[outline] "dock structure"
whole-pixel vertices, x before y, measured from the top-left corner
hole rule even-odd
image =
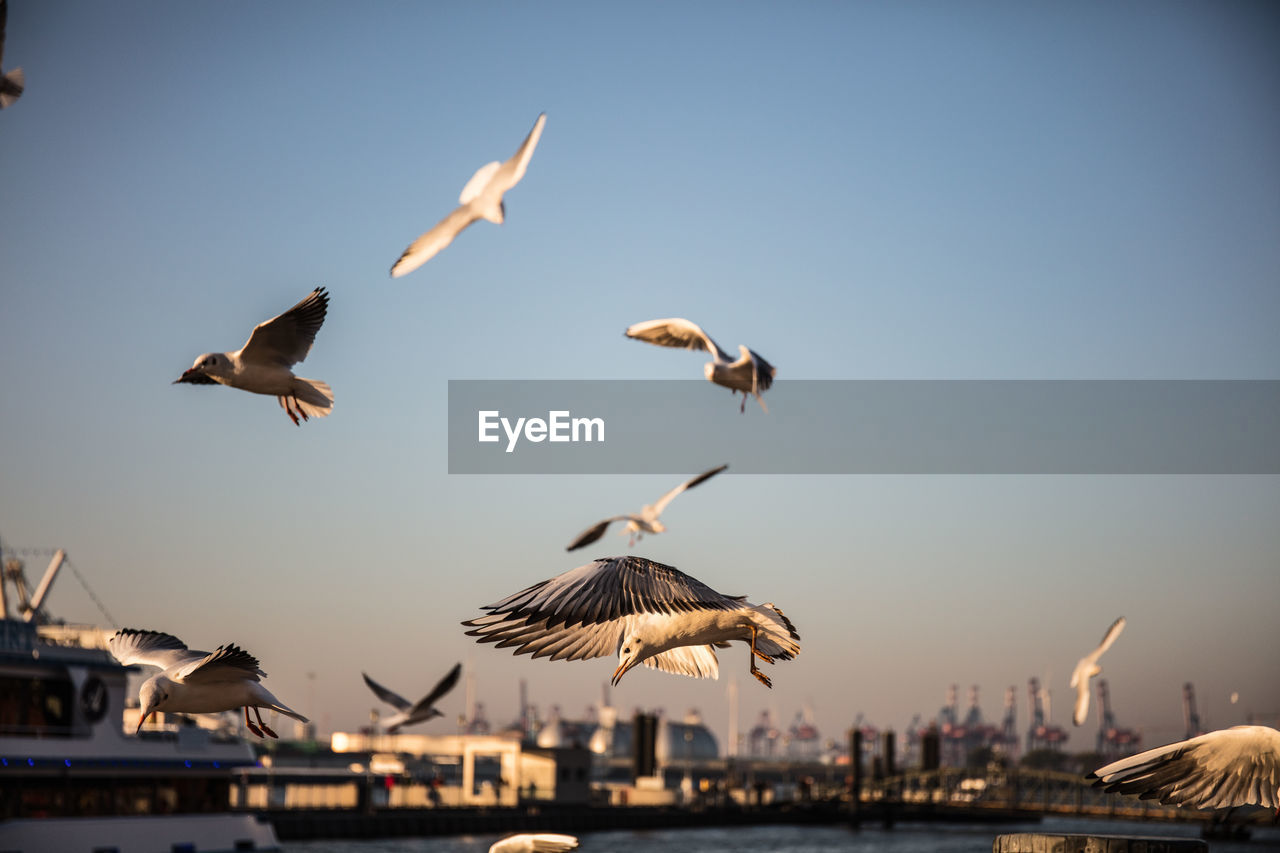
[[[1083,834],[1014,833],[997,836],[992,847],[993,853],[1204,853],[1209,850],[1205,841],[1198,839],[1142,836],[1144,837]]]

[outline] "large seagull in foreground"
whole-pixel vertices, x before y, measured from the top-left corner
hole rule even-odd
[[[675,568],[635,556],[601,558],[534,585],[483,608],[489,613],[462,623],[480,643],[495,642],[498,648],[515,646],[515,653],[561,660],[581,660],[617,654],[619,662],[612,679],[614,686],[637,663],[666,672],[701,678],[719,678],[715,647],[725,648],[731,640],[739,640],[750,644],[750,673],[768,688],[772,681],[756,668],[756,657],[770,664],[776,659],[790,660],[800,653],[799,636],[792,624],[774,604],[752,605],[742,596],[725,596]]]
[[[295,376],[290,367],[305,359],[326,316],[329,297],[323,288],[318,288],[291,309],[276,317],[257,325],[243,348],[234,352],[202,354],[174,383],[221,384],[256,393],[277,396],[281,406],[296,425],[310,417],[325,417],[332,411],[334,397],[327,383]]]
[[[505,218],[504,194],[521,180],[540,138],[547,117],[544,113],[539,115],[532,129],[516,153],[504,163],[493,161],[480,168],[465,185],[459,197],[460,206],[411,244],[392,267],[390,273],[392,277],[400,277],[418,268],[451,243],[462,230],[480,218],[501,225]]]
[[[258,708],[266,707],[305,723],[308,719],[284,705],[259,682],[266,675],[260,668],[257,658],[232,644],[218,647],[214,652],[194,651],[173,635],[159,632],[122,629],[114,634],[107,642],[109,651],[123,666],[138,664],[160,668],[160,672],[143,683],[139,690],[140,709],[138,731],[152,713],[215,713],[243,708],[246,726],[257,736],[278,737],[262,720]],[[249,708],[254,710],[257,724],[249,720]]]
[[[572,551],[592,543],[601,538],[610,524],[615,521],[627,521],[623,532],[632,534],[631,544],[644,533],[657,534],[667,529],[658,518],[668,504],[679,494],[704,482],[727,468],[727,464],[709,470],[677,486],[666,493],[651,505],[645,505],[640,513],[619,515],[604,519],[581,533],[565,550]]]
[[[768,411],[761,394],[771,387],[777,370],[760,355],[744,346],[739,344],[739,356],[736,360],[724,350],[698,325],[684,318],[669,318],[647,321],[630,326],[625,333],[627,337],[662,346],[711,352],[713,360],[704,365],[704,374],[707,380],[744,395],[740,411],[744,412],[748,394],[754,395],[763,410]]]
[[[1280,731],[1270,727],[1251,725],[1210,732],[1187,740],[1163,746],[1121,759],[1095,770],[1089,777],[1095,779],[1094,785],[1107,791],[1136,796],[1143,800],[1154,799],[1163,804],[1209,808],[1225,808],[1255,804],[1280,811]]]

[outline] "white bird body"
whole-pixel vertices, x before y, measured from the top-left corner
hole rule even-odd
[[[704,365],[704,376],[709,381],[743,394],[742,408],[743,412],[748,395],[754,395],[763,410],[768,411],[761,394],[770,388],[776,372],[775,368],[761,356],[743,345],[739,345],[739,357],[735,360],[724,350],[698,325],[684,318],[666,318],[634,324],[626,330],[625,336],[660,346],[689,349],[710,352],[713,360]]]
[[[1073,721],[1076,726],[1082,725],[1087,718],[1090,694],[1090,680],[1103,671],[1097,663],[1102,654],[1111,646],[1124,628],[1126,623],[1125,617],[1119,617],[1108,629],[1100,645],[1090,653],[1079,660],[1072,674],[1069,686],[1075,688],[1077,692]]]
[[[1192,806],[1199,808],[1223,808],[1254,805],[1280,810],[1280,731],[1266,726],[1248,725],[1210,732],[1187,740],[1155,748],[1101,767],[1091,774],[1095,785],[1108,791],[1137,796],[1142,800],[1155,799],[1164,804]]]
[[[638,514],[626,514],[609,517],[584,531],[565,548],[570,552],[596,541],[602,536],[609,525],[615,521],[627,521],[621,534],[626,535],[630,534],[632,544],[643,534],[655,534],[664,532],[667,527],[658,519],[669,503],[679,494],[704,482],[727,468],[727,464],[706,471],[668,491],[653,504],[644,506]]]
[[[0,75],[0,109],[10,107],[22,94],[25,87],[25,79],[23,70],[19,67]],[[0,71],[2,69],[5,35],[7,24],[7,0],[0,0]]]
[[[799,637],[791,621],[773,604],[753,605],[740,596],[725,596],[677,569],[639,557],[601,558],[482,608],[490,612],[461,624],[473,628],[465,633],[501,648],[516,646],[515,653],[556,659],[579,660],[617,654],[620,662],[612,678],[615,685],[637,663],[666,672],[696,677],[718,678],[718,663],[714,648],[739,639],[751,646],[750,672],[767,687],[772,682],[755,667],[755,657],[770,663],[794,658],[800,652]]]
[[[579,843],[576,837],[569,835],[546,833],[538,834],[519,834],[503,838],[489,847],[489,853],[561,853],[578,847]]]
[[[400,277],[417,269],[449,245],[460,232],[480,218],[499,225],[505,221],[504,195],[522,179],[542,133],[546,118],[544,113],[539,116],[530,132],[516,153],[505,162],[493,161],[481,167],[466,184],[459,196],[460,205],[410,245],[391,268],[391,277]]]
[[[275,396],[295,424],[313,417],[324,417],[331,413],[334,397],[327,383],[295,376],[291,369],[293,365],[304,360],[327,313],[328,295],[323,288],[318,288],[291,309],[256,326],[244,346],[233,352],[203,354],[174,383],[219,384],[259,394]]]
[[[308,719],[287,707],[259,682],[264,675],[256,658],[233,644],[219,647],[213,652],[190,650],[179,638],[161,632],[124,629],[117,632],[108,641],[108,649],[123,666],[140,665],[161,669],[139,687],[140,712],[138,730],[153,712],[198,714],[217,713],[244,708],[246,722],[254,734],[276,736],[258,717],[258,727],[248,720],[248,708],[269,708],[306,723]]]
[[[362,673],[365,682],[379,698],[397,708],[397,712],[383,721],[387,732],[393,734],[403,727],[430,720],[444,714],[434,705],[457,684],[461,670],[461,664],[457,663],[436,685],[432,690],[416,703],[411,703],[403,697],[377,683],[366,674]]]

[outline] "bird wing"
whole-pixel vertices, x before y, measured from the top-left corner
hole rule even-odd
[[[718,660],[712,645],[700,645],[698,646],[681,646],[670,649],[644,660],[644,665],[665,672],[693,677],[718,679]]]
[[[391,268],[390,275],[394,277],[400,277],[420,267],[451,243],[457,235],[479,217],[469,205],[464,204],[454,210],[410,245]]]
[[[764,391],[770,388],[776,373],[776,368],[756,352],[744,347],[739,347],[747,352],[752,362],[755,370],[756,382],[759,391]]]
[[[604,519],[593,526],[585,530],[566,547],[566,551],[572,551],[594,542],[601,538],[609,525],[614,521],[627,520],[633,516],[627,515],[620,515]]]
[[[578,838],[570,835],[541,833],[539,834],[520,834],[501,839],[490,846],[489,853],[560,853],[579,847]]]
[[[666,318],[638,323],[628,327],[625,333],[628,337],[661,346],[690,349],[711,352],[716,361],[731,362],[731,357],[722,349],[698,326],[687,319],[679,318]]]
[[[246,362],[289,367],[305,359],[325,318],[328,305],[328,295],[321,286],[287,311],[276,317],[257,325],[240,351],[240,358]]]
[[[185,643],[174,636],[166,633],[146,630],[123,629],[116,632],[107,642],[109,651],[123,666],[138,665],[152,666],[163,670],[204,657],[205,653],[189,650]]]
[[[460,205],[466,205],[482,193],[502,164],[498,161],[493,161],[481,167],[474,173],[462,190],[459,196]]]
[[[461,663],[457,663],[437,684],[430,692],[416,703],[408,713],[411,718],[419,714],[430,710],[438,700],[455,687],[460,676],[461,670]]]
[[[1095,770],[1089,777],[1108,792],[1136,795],[1141,799],[1155,799],[1164,804],[1193,806],[1201,808],[1221,808],[1253,804],[1280,809],[1280,731],[1264,726],[1235,726],[1130,756]]]
[[[1090,678],[1101,670],[1087,660],[1081,660],[1072,675],[1070,686],[1076,688],[1077,693],[1073,716],[1073,721],[1076,726],[1083,725],[1087,718],[1088,708],[1090,700]]]
[[[1096,661],[1114,642],[1126,625],[1126,621],[1124,617],[1120,617],[1109,627],[1100,644],[1092,654],[1091,658]]]
[[[412,703],[400,695],[377,683],[366,674],[361,672],[365,682],[380,700],[389,704],[401,711],[407,712],[412,707]]]
[[[482,609],[490,612],[461,624],[473,629],[465,633],[479,638],[477,642],[495,642],[498,648],[517,646],[515,653],[574,660],[616,654],[618,642],[633,620],[647,614],[670,614],[703,609],[714,610],[736,610],[745,598],[723,595],[677,569],[639,557],[601,558],[530,587]]]
[[[533,127],[515,154],[496,170],[491,180],[494,186],[500,193],[504,193],[516,185],[523,177],[540,138],[546,119],[546,114],[542,112],[537,119]]]
[[[654,516],[660,515],[668,504],[679,494],[700,484],[726,469],[729,465],[725,464],[704,472],[668,491],[652,505]]]
[[[246,679],[257,681],[265,674],[260,668],[258,659],[232,643],[219,647],[198,660],[192,661],[183,666],[172,675],[173,680],[188,683]]]

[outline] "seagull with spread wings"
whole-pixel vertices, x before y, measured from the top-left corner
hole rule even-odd
[[[704,482],[727,468],[726,464],[704,472],[668,491],[653,504],[644,506],[639,513],[625,514],[606,518],[581,533],[565,550],[572,551],[599,540],[603,535],[610,524],[615,521],[627,521],[626,526],[622,532],[631,534],[631,546],[643,533],[656,534],[667,530],[658,518],[668,504],[679,494]]]
[[[760,355],[744,346],[739,344],[739,356],[736,360],[724,350],[697,324],[682,318],[668,318],[648,321],[632,325],[625,332],[627,337],[662,346],[711,352],[713,360],[704,365],[704,374],[707,380],[744,395],[740,411],[744,413],[748,394],[754,395],[764,411],[768,411],[761,394],[771,387],[776,369]]]
[[[1112,645],[1127,623],[1124,617],[1119,617],[1107,630],[1100,645],[1089,654],[1079,660],[1072,674],[1069,686],[1075,688],[1077,692],[1073,721],[1076,726],[1082,725],[1087,718],[1090,696],[1090,680],[1103,671],[1097,663],[1102,654]]]
[[[22,94],[25,87],[25,80],[23,70],[19,67],[0,75],[0,109],[10,107]],[[7,0],[0,0],[0,72],[2,68],[5,36],[7,21]]]
[[[458,663],[442,678],[430,692],[416,703],[412,703],[396,693],[377,683],[366,674],[362,673],[365,682],[380,699],[396,708],[398,712],[386,721],[386,732],[393,735],[402,727],[430,720],[435,717],[444,716],[442,712],[435,707],[435,703],[456,686],[461,670],[461,663]]]
[[[259,682],[265,675],[254,656],[233,644],[221,646],[212,652],[190,650],[181,640],[170,634],[145,630],[121,629],[108,640],[108,649],[121,664],[127,666],[136,664],[155,667],[162,671],[143,682],[139,690],[140,713],[137,731],[153,712],[198,714],[215,713],[243,708],[246,726],[258,737],[278,737],[262,720],[259,708],[271,709],[305,723],[308,719],[284,705]],[[257,719],[256,724],[248,719],[251,706]]]
[[[480,168],[465,185],[459,197],[460,206],[411,244],[392,267],[390,273],[392,277],[400,277],[417,269],[450,244],[459,233],[475,221],[482,219],[501,225],[505,219],[504,194],[515,186],[522,178],[540,138],[546,119],[544,113],[539,115],[532,129],[516,153],[506,162],[493,161]]]
[[[719,678],[715,649],[737,639],[750,645],[750,673],[769,688],[772,681],[756,668],[756,657],[768,663],[795,658],[800,652],[799,637],[791,621],[774,604],[753,605],[743,596],[725,596],[675,568],[635,556],[601,558],[534,585],[483,608],[489,613],[462,623],[482,643],[496,643],[498,648],[515,646],[515,653],[560,660],[583,660],[617,654],[619,662],[612,679],[614,686],[637,663],[666,672],[701,678]]]
[[[1154,799],[1163,804],[1212,809],[1256,805],[1276,809],[1280,815],[1280,731],[1267,726],[1247,725],[1211,732],[1124,758],[1095,770],[1089,777],[1095,779],[1094,785],[1107,791],[1136,796],[1143,800]]]
[[[305,359],[326,316],[329,298],[323,287],[316,290],[283,314],[257,325],[243,348],[234,352],[202,354],[174,383],[219,384],[261,394],[277,396],[281,406],[296,425],[311,417],[326,417],[332,410],[334,397],[327,383],[295,376],[290,368]]]
[[[576,837],[569,835],[547,833],[531,834],[525,833],[509,836],[499,840],[489,847],[489,853],[561,853],[578,847],[579,843]]]

